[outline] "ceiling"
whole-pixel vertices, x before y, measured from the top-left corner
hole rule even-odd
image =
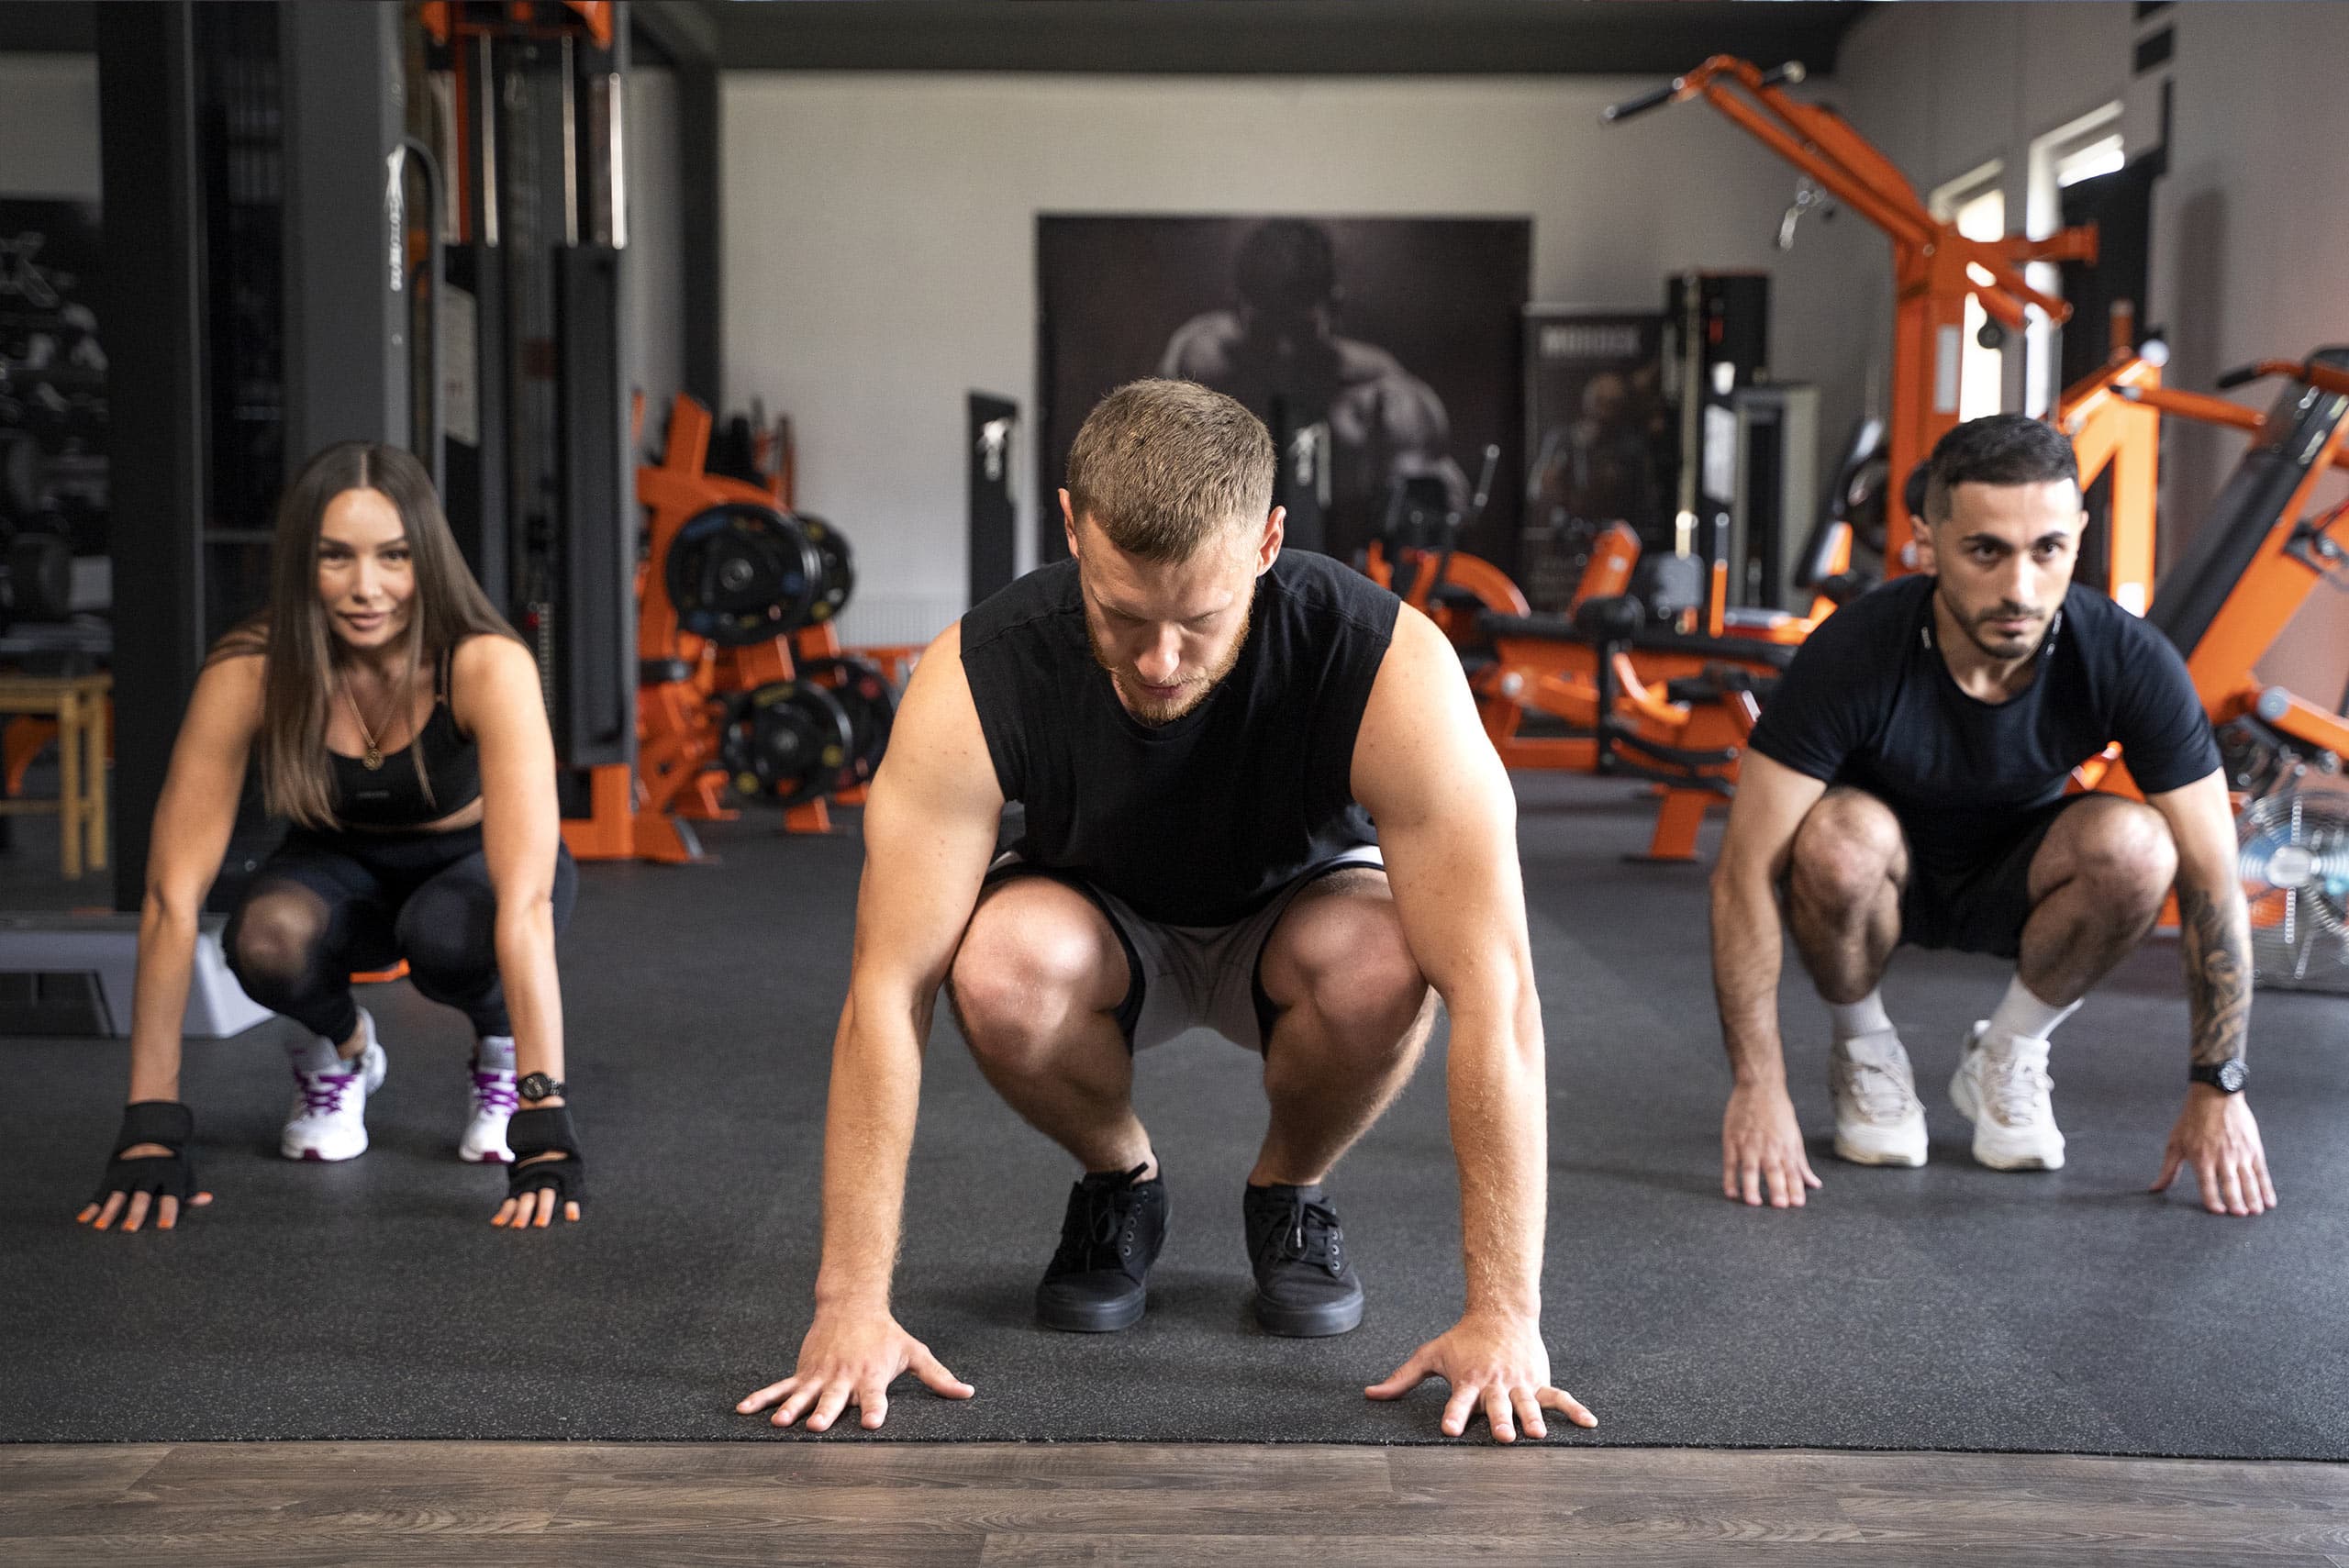
[[[1002,71],[1239,74],[1673,73],[1722,51],[1769,63],[1798,58],[1816,73],[1831,72],[1842,32],[1869,7],[1859,0],[666,0],[665,11],[691,7],[709,51],[728,69]]]
[[[696,56],[728,69],[1252,74],[1671,74],[1720,51],[1768,63],[1798,58],[1817,75],[1831,72],[1843,32],[1870,7],[1865,0],[634,0],[640,18],[665,53]],[[6,0],[0,4],[0,50],[88,52],[95,48],[91,0]]]

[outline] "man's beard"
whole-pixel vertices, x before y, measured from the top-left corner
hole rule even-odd
[[[1985,629],[1988,622],[1998,619],[2026,618],[2013,614],[2004,603],[1978,615],[1969,616],[1945,593],[1942,601],[1980,652],[1992,659],[2008,660],[2021,658],[2034,651],[2044,639],[2050,617],[2044,614],[2028,617],[2035,622],[2035,630],[2024,632],[2020,647],[2001,641],[1994,643]]]
[[[1088,647],[1097,664],[1109,676],[1124,706],[1137,720],[1147,726],[1159,727],[1174,722],[1199,706],[1235,666],[1247,643],[1252,626],[1252,600],[1238,635],[1220,664],[1204,676],[1184,683],[1178,695],[1172,698],[1154,697],[1142,690],[1135,673],[1113,662],[1088,622]]]

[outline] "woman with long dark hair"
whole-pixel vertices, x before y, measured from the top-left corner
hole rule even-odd
[[[296,1093],[280,1147],[287,1159],[341,1161],[365,1151],[364,1101],[384,1081],[387,1062],[372,1017],[352,1000],[350,975],[406,961],[417,991],[464,1012],[475,1031],[471,1119],[458,1141],[460,1159],[509,1163],[508,1195],[492,1223],[521,1227],[578,1218],[584,1172],[562,1093],[562,1036],[554,941],[574,898],[575,871],[561,841],[554,755],[535,658],[483,594],[460,554],[424,467],[400,449],[352,441],[319,452],[288,487],[278,508],[267,610],[221,639],[206,662],[183,722],[154,820],[139,946],[128,1104],[101,1191],[79,1217],[98,1229],[173,1228],[184,1205],[206,1205],[186,1157],[193,1115],[179,1098],[181,1032],[203,905],[228,843],[250,758],[269,811],[291,828],[244,890],[223,940],[228,963],[252,998],[302,1026],[289,1051]]]

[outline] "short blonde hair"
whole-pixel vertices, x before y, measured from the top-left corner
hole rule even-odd
[[[1069,453],[1066,481],[1074,519],[1089,517],[1120,550],[1146,561],[1169,562],[1187,561],[1209,539],[1237,521],[1260,522],[1270,513],[1275,468],[1274,445],[1264,425],[1238,400],[1195,383],[1152,378],[1127,384],[1107,395],[1088,415]]]

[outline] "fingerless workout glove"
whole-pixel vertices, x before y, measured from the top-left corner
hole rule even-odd
[[[543,1188],[554,1191],[559,1205],[584,1200],[584,1163],[567,1106],[520,1109],[513,1114],[507,1125],[507,1143],[516,1162],[508,1167],[509,1197],[520,1197]],[[527,1163],[535,1155],[559,1151],[566,1158]]]
[[[141,1101],[126,1105],[112,1156],[94,1201],[102,1204],[115,1192],[128,1196],[144,1192],[158,1197],[173,1196],[185,1206],[197,1191],[195,1173],[183,1147],[193,1138],[193,1112],[183,1103],[173,1101]],[[123,1158],[123,1151],[146,1143],[161,1144],[172,1149],[170,1154]]]

